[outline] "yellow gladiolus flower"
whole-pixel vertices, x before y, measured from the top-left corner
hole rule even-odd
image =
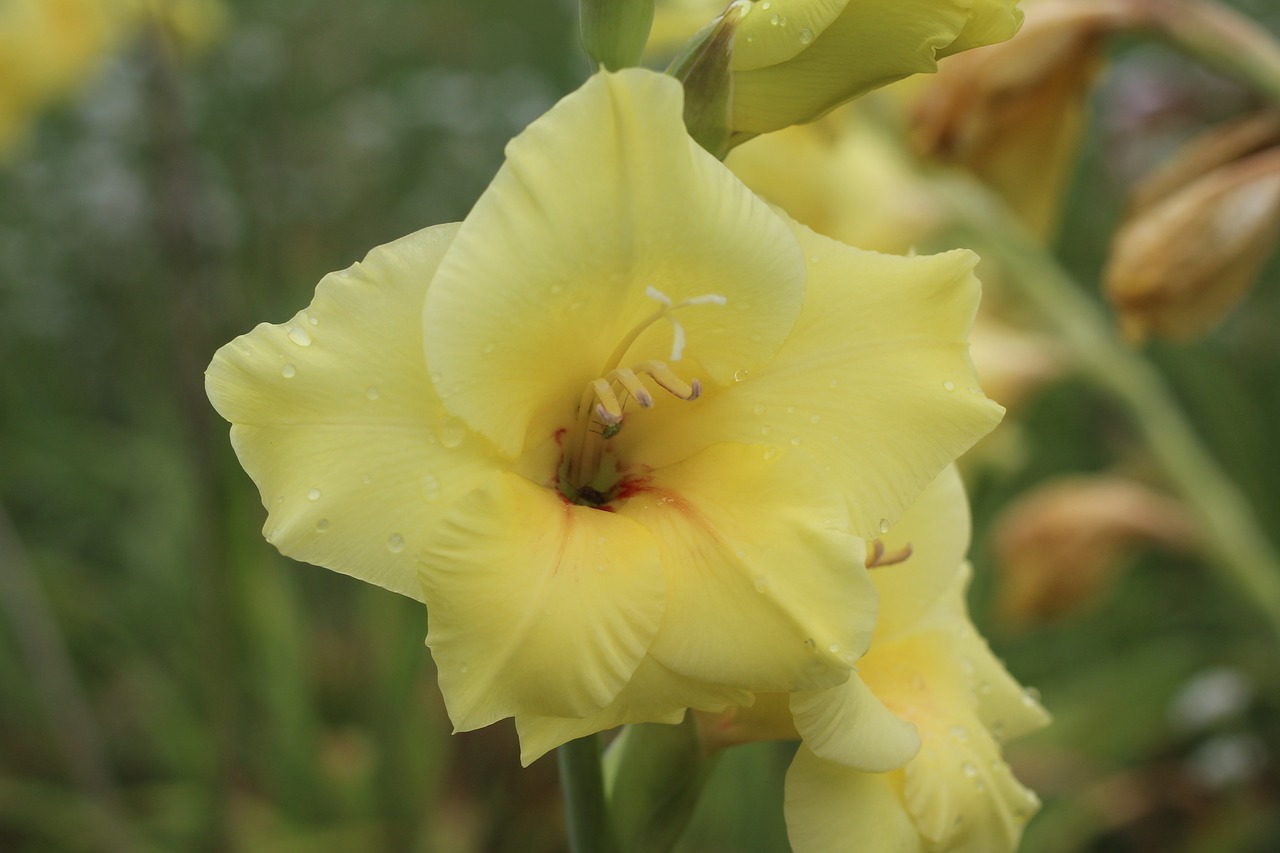
[[[997,853],[1016,850],[1025,824],[1039,806],[1036,796],[1020,784],[1001,757],[1000,743],[1043,727],[1049,720],[1036,698],[1010,676],[969,622],[964,596],[971,572],[963,557],[969,541],[968,510],[959,478],[951,468],[912,506],[882,543],[885,554],[910,554],[903,562],[871,569],[883,603],[871,647],[858,666],[865,687],[918,733],[921,749],[905,766],[890,773],[868,773],[847,758],[848,742],[864,736],[856,726],[829,727],[825,739],[806,737],[787,774],[785,807],[789,834],[795,853],[841,849],[854,837],[867,850],[920,851],[979,851]],[[829,706],[840,707],[837,689],[792,697],[792,712],[813,714]]]
[[[206,387],[269,511],[264,535],[284,553],[425,600],[430,615],[428,637],[448,710],[459,731],[516,716],[527,760],[567,739],[632,720],[669,720],[688,707],[718,709],[751,699],[747,691],[789,691],[842,685],[870,640],[877,599],[864,565],[864,540],[879,534],[941,469],[998,421],[1002,410],[978,391],[964,343],[979,293],[968,251],[910,259],[862,252],[816,235],[773,211],[689,139],[682,123],[681,87],[670,77],[632,69],[596,75],[508,144],[506,162],[463,223],[427,229],[372,251],[364,262],[323,279],[310,306],[283,325],[262,325],[219,350],[208,370]]]

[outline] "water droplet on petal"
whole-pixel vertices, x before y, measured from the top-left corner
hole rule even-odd
[[[310,345],[312,341],[310,334],[300,326],[290,326],[287,333],[288,338],[294,343],[299,346],[306,347]]]
[[[944,390],[949,392],[953,392],[956,386],[954,382],[950,380],[946,380],[943,384]]]
[[[762,576],[757,576],[754,580],[754,586],[757,592],[763,593],[768,589],[769,583],[768,579]]]
[[[821,419],[821,416],[814,414],[809,419],[809,423],[815,425],[819,423]]]
[[[765,425],[760,428],[761,436],[768,436],[771,432],[771,426]]]
[[[967,729],[963,726],[958,725],[951,727],[950,732],[953,738],[958,741],[963,742],[967,741],[968,735]]]
[[[330,526],[330,521],[325,518],[321,518],[316,522],[315,529],[316,532],[322,534],[327,532]]]
[[[447,417],[440,421],[437,427],[437,433],[441,444],[447,448],[456,448],[462,444],[466,436],[466,427],[459,418]]]
[[[767,461],[774,459],[778,454],[778,449],[770,447],[766,450],[764,454],[764,459]]]
[[[317,488],[311,488],[307,494],[307,499],[310,501],[318,501],[322,495],[321,490]]]
[[[744,381],[747,377],[749,371],[743,370],[737,370],[734,374],[734,382],[740,382]]]
[[[387,549],[393,553],[401,553],[405,547],[405,543],[403,537],[397,533],[392,533],[387,540]]]
[[[780,21],[780,17],[776,14],[775,14],[770,17],[770,24],[774,26],[778,26]]]
[[[791,437],[790,442],[791,446],[795,447],[801,445],[801,439],[798,437]]]
[[[976,778],[978,774],[977,768],[971,762],[964,762],[961,768],[964,775],[969,778]]]
[[[465,674],[469,671],[469,667],[467,663],[462,663],[459,668],[460,672]]]
[[[788,414],[794,414],[796,411],[796,407],[794,406],[787,406],[786,410]]]
[[[441,491],[441,486],[440,482],[436,476],[432,474],[426,474],[421,479],[421,489],[424,497],[429,501],[435,501],[440,497]]]
[[[886,518],[881,518],[878,525],[879,532],[883,535],[890,533],[890,521]]]
[[[308,315],[308,320],[311,326],[315,327],[319,325],[319,320],[313,316]]]
[[[282,367],[281,375],[286,379],[290,379],[296,376],[297,371],[295,365],[288,363]]]
[[[808,28],[803,28],[799,34],[799,41],[803,44],[810,44],[813,39],[813,32]]]
[[[840,382],[836,379],[831,379],[828,384],[830,389],[836,389]]]
[[[771,0],[764,0],[760,5],[760,9],[767,11],[771,6]]]
[[[379,390],[374,386],[369,386],[366,390],[366,397],[371,401],[377,400],[379,398],[380,394]]]
[[[840,650],[840,646],[835,643],[831,643],[828,647],[829,652],[833,654],[838,654]]]
[[[752,410],[754,414],[759,415],[763,415],[766,409],[766,407],[762,404],[755,404]]]

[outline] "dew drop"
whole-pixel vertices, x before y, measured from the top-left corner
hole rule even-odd
[[[839,382],[837,379],[833,379],[829,381],[828,386],[831,389],[835,389],[839,386]]]
[[[960,661],[961,666],[966,674],[971,675],[976,671],[976,668],[973,660],[968,657],[962,657]]]
[[[405,543],[403,537],[397,533],[392,533],[387,540],[387,549],[393,553],[401,553],[405,547]]]
[[[366,397],[371,401],[377,400],[379,398],[380,394],[379,390],[374,386],[369,386],[366,390]]]
[[[768,579],[762,576],[757,576],[754,580],[754,586],[757,592],[763,593],[768,589],[769,585]]]
[[[426,500],[431,501],[435,501],[440,497],[441,491],[441,486],[440,482],[436,476],[432,474],[427,474],[422,477],[420,482],[422,493]]]
[[[972,779],[977,777],[978,771],[976,767],[970,762],[964,762],[961,768],[964,775],[968,778]]]
[[[735,382],[741,382],[745,380],[748,375],[748,371],[741,369],[735,372],[733,377]]]
[[[447,448],[458,448],[463,442],[466,435],[466,428],[462,421],[456,418],[446,417],[440,421],[437,427],[437,434],[442,445]]]
[[[954,739],[960,742],[965,742],[968,738],[968,730],[963,726],[958,725],[951,727],[950,732]]]
[[[779,451],[775,448],[768,448],[764,454],[764,459],[767,461],[771,460],[777,457]]]
[[[954,382],[950,380],[946,380],[943,384],[944,390],[949,392],[953,392],[956,387]]]
[[[767,408],[762,404],[755,404],[752,411],[756,415],[763,415]]]
[[[791,446],[796,447],[801,444],[801,439],[798,437],[791,437],[790,442]]]
[[[820,260],[819,256],[814,255],[809,258],[810,262],[815,264],[819,262]]]
[[[294,343],[299,346],[305,347],[309,346],[312,342],[311,336],[306,330],[299,326],[290,326],[287,334],[288,338]]]
[[[809,423],[815,425],[819,423],[821,419],[821,416],[814,414],[809,419]]]
[[[779,25],[784,27],[787,25],[788,19],[784,16],[782,16],[779,21]]]
[[[462,663],[459,667],[459,671],[464,674],[469,671],[469,667],[467,663]]]
[[[833,654],[838,654],[840,650],[840,646],[835,643],[831,643],[828,647],[829,652]]]
[[[765,425],[760,427],[760,432],[762,436],[768,436],[771,432],[771,426]]]
[[[316,488],[311,488],[307,494],[307,499],[313,502],[319,500],[322,494],[320,489]]]
[[[328,532],[330,525],[330,521],[326,518],[321,518],[316,522],[315,529],[316,532],[322,534]]]
[[[297,372],[295,365],[288,363],[282,367],[281,375],[285,378],[290,379],[297,375]]]
[[[776,13],[770,17],[770,24],[774,26],[778,26],[780,22],[780,18]]]
[[[799,34],[799,41],[803,44],[810,44],[813,39],[813,32],[808,28],[803,28]]]
[[[319,320],[313,316],[308,315],[308,320],[311,326],[315,327],[319,325]]]
[[[888,518],[882,518],[879,522],[878,528],[880,533],[883,535],[889,533],[890,529],[890,524]]]
[[[788,414],[794,414],[796,411],[796,407],[794,406],[787,406],[786,410]]]
[[[372,478],[370,474],[365,473],[362,478],[362,482],[366,485],[370,484],[372,482]]]
[[[760,4],[760,8],[767,11],[771,6],[771,0],[765,0]]]

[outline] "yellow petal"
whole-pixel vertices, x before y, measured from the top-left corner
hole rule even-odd
[[[855,672],[845,684],[825,690],[792,692],[790,704],[796,727],[807,746],[817,755],[825,759],[870,772],[885,772],[902,766],[915,755],[920,746],[920,737],[914,726],[896,717],[867,687]]]
[[[870,574],[880,594],[880,607],[874,642],[885,642],[912,628],[951,586],[968,549],[970,534],[969,507],[964,487],[955,465],[945,469],[920,495],[886,534],[879,537],[885,555],[911,554],[905,561],[873,568]]]
[[[709,388],[694,405],[670,408],[630,435],[624,431],[616,440],[629,456],[659,467],[716,441],[763,443],[810,456],[825,481],[838,483],[854,522],[854,532],[870,540],[880,534],[939,472],[998,422],[1004,410],[982,394],[967,352],[966,338],[978,304],[979,286],[971,271],[977,258],[966,250],[925,257],[898,257],[857,250],[793,225],[809,260],[809,282],[803,311],[792,334],[774,360],[756,371],[743,372],[730,388]]]
[[[206,390],[217,411],[232,424],[231,439],[240,461],[257,485],[269,514],[263,533],[283,554],[354,576],[415,598],[422,598],[413,561],[424,531],[453,500],[476,486],[492,465],[493,450],[444,412],[431,384],[422,354],[421,311],[427,284],[458,226],[442,224],[372,250],[361,264],[324,277],[310,306],[284,325],[263,324],[220,349],[206,372]]]
[[[736,28],[732,59],[732,67],[735,72],[765,67],[789,60],[810,46],[815,38],[829,27],[849,4],[849,0],[770,0],[767,6],[757,2],[751,9],[751,13],[744,16]]]
[[[903,802],[922,835],[940,849],[999,852],[1015,850],[1023,827],[1039,803],[1014,777],[1002,759],[994,733],[998,725],[1003,737],[1026,733],[1048,720],[1037,703],[1011,680],[969,623],[963,597],[969,574],[966,567],[956,572],[952,583],[912,632],[873,647],[860,663],[860,670],[868,685],[887,705],[918,728],[923,743],[919,754],[906,765],[903,778]]]
[[[736,371],[753,368],[773,355],[792,327],[803,299],[805,269],[798,245],[784,224],[717,161],[690,141],[682,121],[682,90],[674,79],[638,68],[597,74],[508,144],[507,161],[467,218],[433,282],[425,313],[427,357],[448,407],[511,456],[569,424],[587,382],[604,374],[618,345],[660,307],[650,287],[676,302],[710,294],[724,297],[727,304],[693,304],[675,313],[685,332],[688,356],[702,367],[702,381],[729,382]],[[620,359],[623,368],[645,359],[670,360],[676,329],[664,319],[649,327]]]
[[[852,849],[880,853],[925,853],[925,844],[901,801],[901,771],[887,774],[864,773],[817,757],[802,744],[786,775],[784,807],[789,839],[794,853],[816,853]]]
[[[578,737],[632,723],[649,722],[676,724],[682,721],[688,708],[718,713],[731,706],[750,704],[753,698],[750,693],[739,689],[695,681],[670,671],[650,657],[645,657],[630,680],[611,704],[602,710],[578,719],[517,714],[515,721],[521,744],[521,763],[527,766],[550,750]]]
[[[459,501],[425,541],[421,554],[421,576],[429,614],[428,644],[434,656],[447,709],[457,730],[471,730],[516,714],[582,718],[609,705],[635,673],[663,616],[664,580],[653,539],[641,526],[621,515],[568,504],[555,491],[535,485],[517,475],[502,472]]]
[[[875,593],[863,565],[864,543],[844,532],[847,521],[830,481],[801,460],[769,448],[720,444],[680,464],[653,472],[648,480],[630,485],[617,511],[645,526],[657,541],[668,582],[667,616],[650,653],[668,668],[694,679],[760,691],[787,691],[831,686],[844,681],[851,665],[867,647],[876,607]]]

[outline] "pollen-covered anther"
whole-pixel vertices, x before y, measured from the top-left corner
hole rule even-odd
[[[883,541],[879,539],[874,539],[869,543],[871,547],[866,557],[865,567],[869,569],[888,566],[903,563],[913,555],[913,546],[909,543],[899,550],[892,553],[887,553]]]

